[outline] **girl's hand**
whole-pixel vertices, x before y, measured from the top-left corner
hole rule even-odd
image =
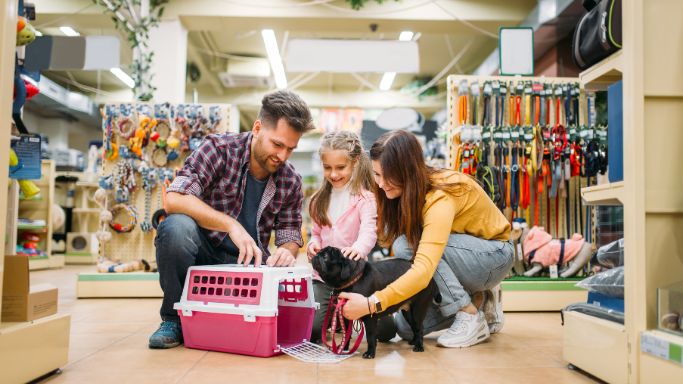
[[[311,241],[308,246],[307,249],[307,253],[308,261],[310,262],[315,255],[319,252],[321,248],[320,247],[315,241]]]
[[[352,260],[359,260],[363,258],[363,257],[360,252],[350,247],[346,247],[341,249],[341,251],[345,257],[346,257]]]
[[[360,294],[348,292],[342,292],[339,296],[340,298],[347,299],[347,301],[343,308],[343,316],[350,320],[356,320],[369,314],[368,298]]]

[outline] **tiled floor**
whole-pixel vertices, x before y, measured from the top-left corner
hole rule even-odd
[[[375,360],[364,360],[358,355],[339,364],[329,365],[304,363],[287,356],[282,356],[266,359],[188,349],[181,347],[169,350],[148,350],[147,338],[158,326],[159,299],[76,299],[76,274],[80,271],[92,271],[92,267],[70,267],[60,270],[32,272],[32,283],[51,282],[59,287],[60,312],[72,314],[69,362],[61,374],[44,381],[51,383],[199,383],[224,382],[252,384],[261,383],[393,383],[554,383],[590,383],[594,381],[579,373],[569,370],[562,358],[562,332],[559,313],[534,314],[526,313],[507,314],[505,329],[485,343],[466,349],[448,349],[436,347],[434,334],[428,337],[425,353],[414,353],[406,342],[380,344]]]

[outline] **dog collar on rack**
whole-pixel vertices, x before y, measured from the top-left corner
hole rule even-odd
[[[333,291],[339,292],[344,289],[349,287],[359,281],[363,274],[365,265],[365,260],[360,260],[358,264],[353,278],[352,278],[347,282],[343,284],[339,287],[335,287]]]
[[[134,228],[137,223],[137,212],[135,207],[125,204],[117,204],[111,209],[112,217],[112,221],[110,221],[109,226],[115,231],[119,233],[124,233],[131,232]],[[113,222],[119,212],[124,212],[128,217],[128,223],[124,224]]]

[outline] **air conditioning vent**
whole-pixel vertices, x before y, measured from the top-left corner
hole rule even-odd
[[[262,88],[272,88],[273,82],[270,71],[270,66],[266,58],[241,58],[239,59],[229,59],[227,65],[226,71],[218,74],[219,77],[224,87],[229,88],[251,87]]]

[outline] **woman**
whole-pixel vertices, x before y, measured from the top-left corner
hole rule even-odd
[[[499,319],[492,315],[488,326],[482,309],[487,291],[497,286],[507,274],[513,263],[513,247],[509,241],[510,224],[474,179],[462,173],[427,167],[422,156],[422,148],[414,135],[403,130],[384,134],[372,146],[370,154],[376,184],[375,193],[378,210],[378,237],[383,244],[393,244],[394,256],[414,260],[411,269],[386,288],[367,298],[359,294],[347,293],[342,294],[348,301],[344,309],[345,318],[354,319],[380,312],[384,309],[410,298],[425,287],[433,277],[441,294],[441,300],[431,307],[424,322],[425,334],[446,328],[450,328],[438,338],[438,345],[446,347],[467,347],[486,340],[490,335],[489,325],[496,332],[502,325],[502,313],[498,300],[494,300]],[[399,334],[404,339],[412,340],[412,332],[400,314],[396,318]]]

